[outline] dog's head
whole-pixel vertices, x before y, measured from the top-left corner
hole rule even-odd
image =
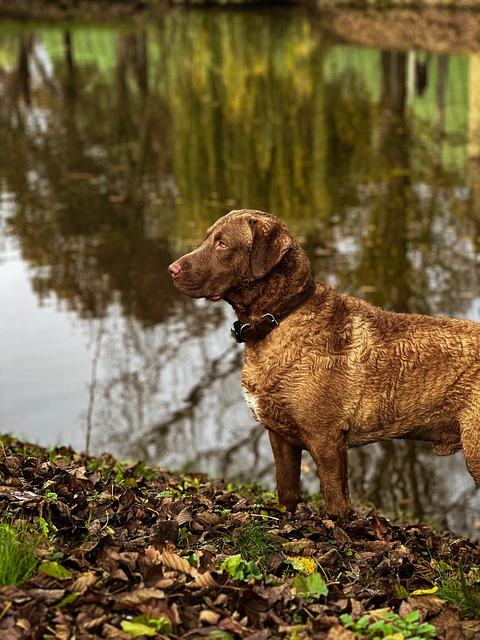
[[[238,291],[251,286],[256,281],[262,279],[275,270],[287,253],[298,245],[287,228],[277,217],[260,211],[244,209],[232,211],[218,220],[207,232],[205,241],[199,248],[184,256],[168,267],[176,286],[183,293],[195,298],[203,297],[213,301],[225,298],[233,291]]]

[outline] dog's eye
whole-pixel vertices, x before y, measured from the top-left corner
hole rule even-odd
[[[217,245],[218,246],[221,248],[227,248],[227,246],[225,242],[221,240],[218,240]]]

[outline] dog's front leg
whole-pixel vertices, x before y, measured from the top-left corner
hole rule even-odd
[[[287,508],[287,510],[293,514],[297,505],[301,501],[300,492],[300,474],[302,449],[291,444],[272,431],[268,431],[275,463],[277,490],[279,502]]]
[[[308,449],[316,465],[327,514],[342,517],[346,517],[351,513],[352,509],[349,492],[348,473],[348,450],[343,431],[336,433],[327,432],[323,437],[315,437],[314,442],[308,443]]]

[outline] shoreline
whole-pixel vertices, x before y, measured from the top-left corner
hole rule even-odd
[[[267,10],[308,11],[314,24],[324,31],[331,44],[341,43],[387,51],[412,52],[424,52],[438,54],[475,54],[480,52],[480,0],[474,2],[459,0],[454,3],[420,2],[400,2],[379,0],[375,2],[349,2],[341,0],[318,0],[312,3],[295,4],[285,3],[259,6],[252,4],[227,3],[223,4],[186,3],[172,4],[162,0],[121,1],[117,3],[111,3],[104,0],[83,0],[76,5],[70,0],[57,4],[43,0],[0,0],[0,18],[10,22],[28,25],[35,23],[65,24],[72,27],[89,23],[106,24],[119,21],[142,24],[149,20],[158,20],[170,11],[206,10],[230,11],[253,10]]]

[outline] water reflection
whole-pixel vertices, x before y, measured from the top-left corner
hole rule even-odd
[[[0,128],[4,152],[0,156],[0,217],[9,243],[0,263],[5,288],[18,255],[28,268],[29,284],[40,306],[26,316],[3,321],[5,371],[2,375],[2,408],[9,430],[39,420],[39,409],[32,401],[32,380],[21,376],[38,357],[55,359],[54,348],[39,356],[14,336],[38,323],[41,306],[55,309],[60,322],[77,321],[85,328],[70,351],[71,369],[82,368],[76,384],[83,409],[59,413],[53,396],[46,395],[42,416],[56,426],[63,442],[84,440],[91,430],[92,449],[106,448],[121,456],[139,456],[173,467],[189,466],[228,476],[272,482],[272,462],[266,437],[252,421],[241,395],[239,380],[242,350],[229,340],[230,310],[224,305],[195,302],[175,292],[165,267],[176,257],[199,242],[210,223],[231,208],[249,206],[279,213],[294,230],[310,255],[316,277],[386,308],[480,319],[477,270],[479,250],[480,58],[477,53],[450,56],[432,51],[364,48],[337,43],[338,23],[301,12],[236,12],[179,10],[150,23],[105,27],[0,27]],[[472,531],[479,501],[460,455],[438,461],[427,446],[401,442],[382,444],[350,452],[354,493],[378,506],[409,511],[417,518],[433,517],[458,531]],[[7,370],[20,360],[28,364],[15,375],[16,394],[11,394]],[[61,390],[64,382],[53,365],[49,386]],[[307,488],[316,489],[310,462],[305,458]],[[79,363],[86,352],[91,365],[87,372]],[[51,432],[44,432],[42,441],[51,445]]]

